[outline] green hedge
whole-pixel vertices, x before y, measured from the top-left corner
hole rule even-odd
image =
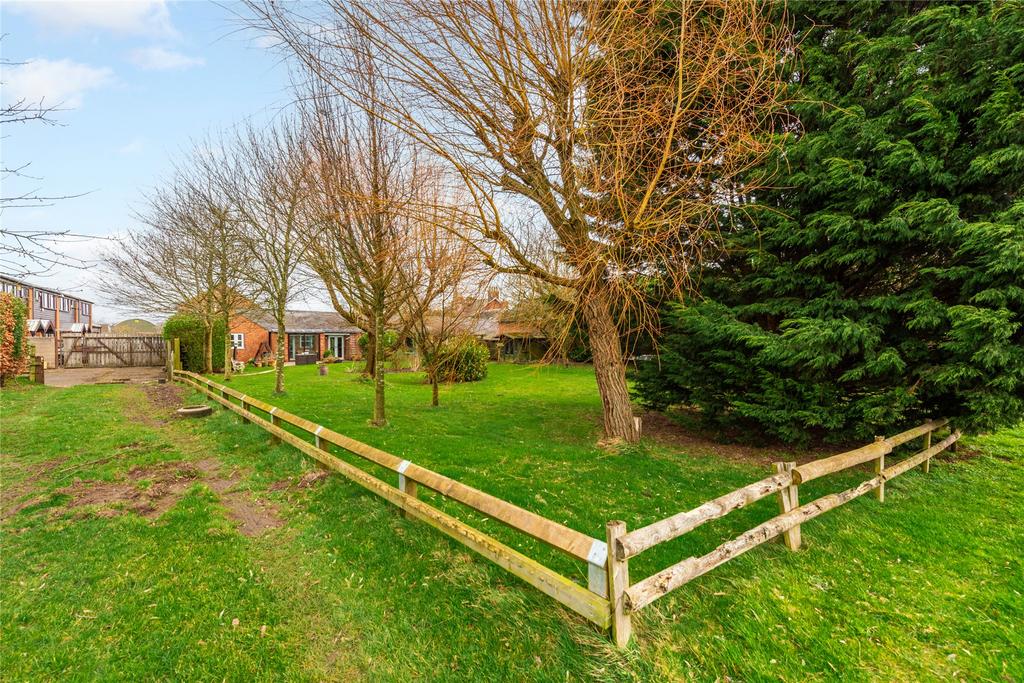
[[[177,314],[166,321],[163,328],[163,334],[166,339],[180,338],[182,369],[198,373],[204,372],[204,352],[205,330],[201,319],[196,316],[185,314]],[[212,356],[213,368],[215,372],[222,371],[224,366],[224,345],[225,325],[221,320],[214,324],[213,333],[213,352]]]
[[[27,357],[28,346],[25,342],[27,313],[24,301],[9,294],[0,294],[0,321],[3,325],[2,334],[0,338],[0,384],[9,377],[15,376],[21,372]]]

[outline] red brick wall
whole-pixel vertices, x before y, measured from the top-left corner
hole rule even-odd
[[[232,320],[231,329],[232,334],[243,334],[244,348],[238,348],[234,350],[234,358],[239,361],[248,362],[254,358],[260,348],[261,344],[265,342],[269,344],[270,340],[270,333],[261,326],[243,316],[239,316]]]
[[[358,340],[362,333],[352,333],[346,340],[346,347],[345,351],[347,360],[358,360],[362,358],[362,351],[358,344]]]

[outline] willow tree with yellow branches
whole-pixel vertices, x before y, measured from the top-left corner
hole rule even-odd
[[[690,290],[693,266],[713,249],[719,223],[731,214],[722,205],[756,189],[754,182],[737,180],[770,152],[770,132],[782,92],[778,65],[787,52],[787,32],[768,18],[765,6],[752,0],[580,2],[576,0],[392,0],[357,3],[334,0],[318,6],[249,0],[254,25],[277,36],[290,55],[335,93],[410,136],[459,175],[471,200],[471,216],[459,223],[475,226],[472,242],[496,272],[528,276],[571,291],[572,304],[587,327],[608,440],[633,442],[640,438],[626,383],[623,334],[656,325],[656,302],[649,297],[651,279],[658,279],[660,291],[679,296]],[[370,92],[360,75],[370,62],[387,87]],[[540,245],[553,250],[561,264],[557,271],[532,257]]]

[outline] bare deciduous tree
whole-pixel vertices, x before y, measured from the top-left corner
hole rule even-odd
[[[485,0],[394,0],[360,3],[329,1],[330,16],[306,16],[308,6],[248,0],[256,25],[277,35],[292,54],[337,95],[409,134],[461,176],[473,200],[476,244],[502,274],[527,275],[572,291],[572,303],[586,324],[603,408],[606,437],[633,442],[640,437],[628,395],[621,335],[624,320],[653,326],[656,309],[648,298],[648,283],[655,276],[677,295],[688,289],[691,266],[714,240],[725,189],[742,194],[755,188],[736,180],[769,151],[764,137],[782,90],[777,74],[786,36],[769,22],[763,5],[752,0],[708,0],[682,3]],[[554,245],[568,275],[553,271],[529,256],[537,243]],[[368,67],[383,75],[386,87],[368,88],[362,75]]]
[[[146,229],[130,233],[104,254],[104,268],[110,276],[101,280],[99,287],[115,306],[168,314],[183,312],[199,317],[205,327],[204,372],[213,372],[213,343],[223,343],[225,350],[224,379],[231,378],[229,328],[232,317],[247,306],[249,301],[241,274],[243,263],[238,232],[227,201],[215,186],[214,178],[206,173],[213,167],[211,147],[198,146],[186,165],[179,166],[171,181],[148,196],[140,220],[147,225]],[[223,321],[225,328],[224,339],[213,340],[213,332],[216,321]]]
[[[410,293],[408,304],[409,329],[432,390],[432,406],[439,406],[439,384],[446,350],[459,336],[472,336],[477,316],[482,312],[478,304],[490,281],[490,273],[477,252],[459,233],[461,228],[457,224],[461,214],[454,209],[454,202],[447,201],[442,187],[427,185],[421,188],[417,244],[408,266],[415,271],[414,279],[418,284]],[[435,198],[433,203],[426,200],[431,197]]]
[[[217,183],[228,200],[236,220],[240,250],[233,256],[244,264],[240,277],[246,282],[255,304],[273,317],[277,326],[275,394],[284,393],[284,365],[286,358],[286,309],[289,302],[302,291],[306,278],[302,265],[311,232],[305,225],[312,173],[311,159],[306,153],[306,143],[295,121],[285,120],[260,132],[251,124],[236,132],[228,144],[221,164],[214,169]]]
[[[313,158],[315,192],[310,205],[310,224],[315,232],[308,241],[306,260],[323,282],[336,312],[368,333],[370,358],[367,364],[376,388],[372,424],[386,425],[384,370],[384,338],[388,326],[401,325],[407,319],[409,298],[417,283],[411,280],[410,255],[415,251],[416,229],[414,214],[418,188],[426,168],[409,139],[380,118],[350,107],[321,91],[313,93],[307,100],[304,114]],[[376,81],[371,72],[364,75],[365,79]]]

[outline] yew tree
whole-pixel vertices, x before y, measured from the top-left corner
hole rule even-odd
[[[572,291],[572,304],[586,323],[608,439],[634,441],[640,437],[626,384],[622,326],[626,319],[649,325],[655,320],[645,285],[652,271],[663,274],[667,293],[687,290],[691,268],[714,237],[723,187],[740,195],[752,188],[729,182],[767,151],[759,132],[769,123],[779,92],[777,73],[786,38],[764,14],[763,5],[749,0],[713,0],[697,3],[458,0],[351,3],[337,0],[316,7],[251,0],[256,25],[275,34],[289,52],[336,93],[407,133],[457,173],[472,199],[473,243],[499,273],[529,276]],[[386,88],[369,92],[359,77],[368,62],[380,73]],[[546,247],[554,250],[567,273],[552,270],[531,256]]]

